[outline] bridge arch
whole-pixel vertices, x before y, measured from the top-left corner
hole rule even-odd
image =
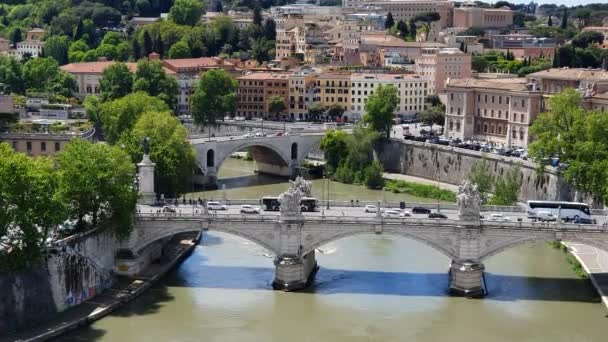
[[[215,167],[219,170],[226,159],[230,157],[233,153],[244,150],[255,148],[261,148],[260,152],[265,152],[270,159],[281,166],[289,166],[290,162],[290,158],[279,148],[270,143],[265,142],[261,141],[254,141],[248,141],[244,143],[239,144],[235,147],[226,150],[222,155],[217,157]],[[256,159],[255,152],[253,156],[254,160]]]
[[[293,160],[297,160],[298,158],[298,146],[297,142],[293,142],[291,145],[291,159]]]
[[[419,242],[435,250],[450,259],[457,259],[455,250],[452,247],[450,243],[445,245],[439,240],[435,241],[435,240],[426,236],[413,233],[390,231],[386,231],[381,234],[386,235],[402,237]],[[326,244],[345,238],[360,235],[374,235],[374,231],[359,231],[357,232],[343,232],[319,240],[310,245],[304,246],[303,249],[302,256]]]
[[[555,240],[564,241],[581,244],[600,249],[600,250],[608,252],[608,241],[604,240],[600,237],[596,238],[582,238],[573,236],[569,236],[566,238],[558,239],[557,236],[529,236],[525,237],[516,238],[494,245],[492,245],[488,248],[481,251],[479,258],[479,260],[484,260],[507,250],[518,246],[531,243],[555,241]]]
[[[206,154],[206,166],[209,167],[214,167],[215,165],[215,153],[214,149],[209,149]]]

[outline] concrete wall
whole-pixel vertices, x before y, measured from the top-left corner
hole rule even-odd
[[[57,313],[79,304],[95,296],[111,286],[113,282],[114,253],[116,246],[115,240],[109,231],[95,232],[69,238],[58,243],[49,251],[46,262],[38,268],[30,271],[0,275],[0,334],[5,332],[32,325],[47,320]]]
[[[383,151],[378,156],[387,172],[398,173],[415,176],[447,183],[459,185],[468,175],[472,166],[485,155],[495,176],[500,177],[520,162],[522,181],[520,196],[520,200],[572,200],[574,195],[569,186],[563,182],[554,170],[547,170],[542,175],[537,174],[536,167],[534,163],[516,158],[504,157],[489,153],[485,154],[480,152],[421,142],[390,140],[383,147]]]

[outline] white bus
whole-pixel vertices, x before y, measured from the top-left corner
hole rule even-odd
[[[539,211],[551,212],[555,217],[559,217],[564,220],[579,223],[593,223],[590,208],[588,204],[575,202],[547,201],[527,201],[527,218],[535,220]]]

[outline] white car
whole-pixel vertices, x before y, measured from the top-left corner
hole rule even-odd
[[[375,205],[366,205],[365,208],[365,212],[368,213],[375,213],[379,210],[378,209]]]
[[[227,210],[227,206],[220,203],[221,202],[215,202],[211,201],[207,203],[207,208],[210,210]]]
[[[398,218],[402,217],[403,213],[399,210],[387,209],[389,210],[385,210],[382,214],[383,217],[388,218]]]
[[[492,215],[491,213],[489,219],[493,221],[497,221],[502,222],[506,221],[510,221],[512,220],[508,217],[504,217],[502,214],[498,213],[493,213]]]
[[[543,222],[556,221],[557,221],[557,217],[552,213],[548,211],[538,211],[536,214],[536,220]]]
[[[245,214],[259,214],[260,212],[260,208],[254,207],[251,205],[242,205],[240,211],[240,213]]]
[[[162,208],[162,212],[165,213],[176,213],[176,208],[173,206],[165,206]]]
[[[258,137],[262,137],[265,135],[261,132],[258,132],[254,134],[256,135],[254,136]]]
[[[254,136],[254,134],[250,133],[248,133],[244,135],[243,134],[242,138],[253,138]]]

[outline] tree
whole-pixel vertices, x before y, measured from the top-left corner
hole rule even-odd
[[[137,38],[134,38],[132,41],[132,49],[133,59],[135,60],[139,60],[141,57],[141,48],[139,42]]]
[[[481,37],[485,35],[485,30],[482,28],[474,26],[472,26],[463,31],[460,32],[459,35],[464,36],[474,36]]]
[[[383,176],[383,168],[378,160],[373,160],[369,166],[364,169],[364,182],[367,187],[371,189],[382,189],[385,183]]]
[[[484,203],[488,197],[488,195],[492,190],[494,182],[494,178],[490,170],[490,166],[487,159],[484,155],[481,161],[478,161],[473,164],[468,175],[468,179],[472,182],[477,185],[479,191]]]
[[[492,6],[495,8],[507,7],[511,9],[514,9],[515,7],[516,6],[506,1],[498,1]]]
[[[156,164],[155,171],[155,187],[157,192],[169,197],[175,197],[191,188],[191,179],[195,165],[195,151],[188,141],[188,134],[186,128],[168,111],[149,111],[142,114],[129,134],[125,135],[121,141],[131,156],[131,161],[135,163],[141,161],[143,154],[141,142],[145,137],[150,137],[150,158]]]
[[[106,140],[111,144],[116,143],[122,135],[128,133],[132,128],[142,113],[149,111],[167,111],[169,108],[164,101],[149,95],[143,92],[140,92],[127,95],[121,98],[105,102],[99,106],[98,113],[98,119],[101,123]]]
[[[279,95],[275,95],[275,96],[270,97],[268,101],[268,110],[270,114],[277,118],[279,113],[280,113],[287,109],[283,97]]]
[[[0,143],[0,272],[10,272],[22,270],[38,266],[44,259],[44,248],[48,235],[56,226],[64,221],[66,216],[63,204],[57,197],[58,180],[53,171],[53,163],[50,159],[42,157],[32,159],[22,153],[16,153],[7,143]]]
[[[175,1],[169,12],[169,19],[179,25],[185,25],[194,26],[200,19],[203,12],[203,3],[199,0],[175,0]]]
[[[571,44],[575,47],[582,48],[586,48],[590,45],[596,43],[600,46],[604,40],[604,36],[602,33],[595,31],[585,31],[587,32],[582,32],[578,34],[572,39]]]
[[[20,28],[18,27],[17,27],[11,31],[9,35],[9,38],[13,45],[17,45],[15,44],[22,41],[22,32]]]
[[[327,110],[328,116],[332,118],[334,121],[338,118],[339,118],[344,114],[345,110],[345,108],[339,105],[335,104],[332,104]]]
[[[253,10],[253,25],[260,27],[262,26],[263,18],[261,12],[261,8],[258,6],[256,6]]]
[[[561,20],[560,27],[562,29],[566,29],[568,26],[568,12],[567,8],[564,8]]]
[[[445,122],[445,109],[440,106],[431,106],[426,109],[420,114],[420,119],[424,124],[428,126],[437,125],[443,126]]]
[[[263,28],[263,36],[268,40],[275,40],[276,38],[276,25],[275,21],[271,18],[269,18],[265,20]]]
[[[182,41],[175,43],[169,50],[168,54],[169,58],[174,59],[191,58],[191,54],[190,49],[186,43]]]
[[[553,26],[552,18],[550,15],[547,22],[547,26],[551,27],[552,26]]]
[[[517,203],[521,185],[521,168],[519,164],[515,168],[509,169],[503,177],[497,177],[494,186],[494,194],[490,202],[493,205],[513,205]]]
[[[97,47],[96,52],[97,56],[102,57],[104,57],[109,60],[113,60],[117,59],[118,55],[117,51],[116,46],[108,44],[102,44]]]
[[[440,20],[441,18],[440,14],[436,12],[426,12],[415,16],[412,20],[415,23],[420,23],[426,35],[426,40],[430,39],[429,38],[429,35],[432,23]]]
[[[395,25],[395,21],[394,20],[391,12],[388,12],[387,17],[384,24],[384,28],[388,30],[389,29],[390,29]]]
[[[316,121],[315,122],[320,120],[320,116],[324,114],[326,110],[322,104],[318,103],[314,103],[308,107],[308,116],[309,120],[314,121]]]
[[[401,20],[397,23],[397,24],[396,28],[402,38],[406,38],[409,36],[410,32],[409,32],[407,24]]]
[[[274,41],[269,41],[265,38],[259,38],[253,42],[252,47],[252,52],[251,50],[252,57],[256,59],[260,63],[270,60],[272,55],[274,57],[274,51],[272,50],[274,46]]]
[[[417,36],[417,28],[416,23],[412,20],[410,20],[409,23],[409,33],[413,40],[416,40]]]
[[[579,8],[574,12],[574,17],[578,19],[578,22],[579,30],[583,28],[582,27],[586,26],[587,21],[590,19],[591,15],[591,10],[587,8]]]
[[[125,63],[115,63],[105,69],[102,74],[100,81],[101,94],[103,101],[113,100],[125,96],[131,92],[133,85],[133,76]]]
[[[148,31],[144,29],[143,38],[143,54],[145,54],[141,57],[146,57],[151,53],[153,52],[153,44],[152,39]]]
[[[569,67],[574,66],[575,50],[572,45],[565,45],[561,46],[557,49],[557,53],[555,57],[557,66],[558,67]]]
[[[107,44],[115,46],[119,44],[124,41],[125,37],[121,34],[119,33],[110,31],[105,34],[100,44]]]
[[[77,221],[77,226],[81,229],[100,226],[110,228],[119,239],[127,237],[133,226],[133,218],[138,194],[134,187],[135,175],[135,168],[126,152],[119,147],[105,144],[94,144],[81,139],[73,139],[56,157],[57,167],[59,178],[59,197],[67,208],[70,218]]]
[[[84,24],[82,20],[79,20],[77,25],[74,31],[73,37],[74,41],[80,40],[83,37],[84,33]]]
[[[393,121],[395,111],[399,103],[399,100],[397,88],[391,85],[379,85],[371,96],[368,97],[368,101],[365,105],[365,114],[363,120],[370,125],[371,128],[377,132],[385,134],[387,139],[390,138],[390,133]]]
[[[45,42],[43,50],[46,57],[50,57],[56,60],[60,65],[64,65],[68,63],[68,36],[54,36],[50,36]]]
[[[320,148],[324,153],[324,157],[326,161],[326,165],[330,168],[330,172],[336,170],[340,163],[346,161],[348,154],[348,135],[345,131],[330,129],[325,134],[320,143]]]
[[[18,60],[11,56],[0,55],[0,82],[4,88],[4,92],[10,94],[25,94],[25,88],[23,71],[21,63]]]
[[[26,89],[30,89],[39,92],[45,92],[53,80],[55,80],[59,71],[59,66],[57,60],[50,58],[35,58],[27,61],[23,66]]]
[[[236,104],[236,94],[237,82],[222,68],[217,70],[210,70],[203,73],[194,93],[191,97],[191,110],[194,121],[198,124],[212,124],[224,118],[225,115],[234,111]]]
[[[171,108],[176,108],[177,104],[178,85],[175,78],[167,75],[164,70],[161,62],[157,61],[152,61],[140,60],[137,65],[137,70],[134,77],[133,90],[134,92],[143,91],[162,100]]]

